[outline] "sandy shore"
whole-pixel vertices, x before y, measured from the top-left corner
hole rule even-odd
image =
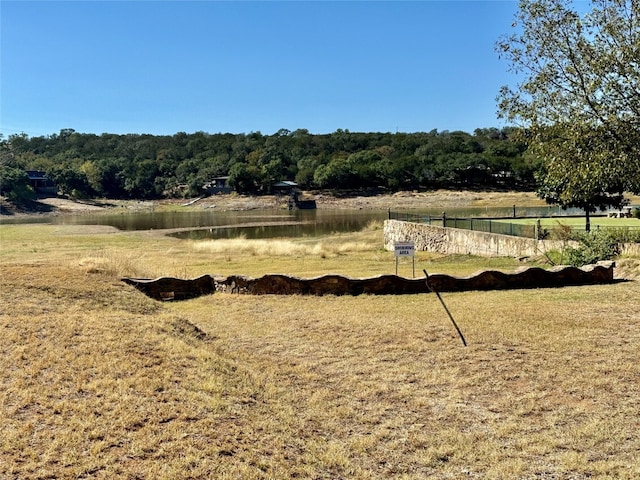
[[[181,209],[194,210],[213,208],[223,211],[241,211],[266,208],[284,208],[287,200],[270,195],[256,196],[229,194],[196,199],[172,199],[153,201],[115,200],[101,200],[82,201],[56,197],[42,198],[25,208],[16,208],[4,200],[0,200],[2,216],[17,216],[109,213],[115,211],[144,211]],[[431,208],[474,207],[491,206],[489,207],[530,206],[546,205],[532,192],[483,192],[438,190],[426,192],[399,192],[391,194],[339,196],[326,192],[310,193],[306,195],[316,199],[317,207],[327,209],[368,209],[375,210],[388,209],[405,210]]]

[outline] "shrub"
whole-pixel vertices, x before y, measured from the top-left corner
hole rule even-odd
[[[608,228],[605,232],[620,243],[640,243],[640,229],[635,228],[623,227],[619,227],[615,228]]]
[[[598,230],[593,232],[578,233],[574,233],[573,239],[581,244],[576,248],[568,246],[566,249],[567,264],[579,267],[585,265],[597,263],[599,261],[611,259],[620,254],[620,244],[619,240],[613,232]]]

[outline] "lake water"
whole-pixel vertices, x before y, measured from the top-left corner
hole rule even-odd
[[[174,230],[167,233],[178,238],[191,239],[233,238],[241,236],[250,239],[286,237],[317,236],[335,233],[359,231],[373,221],[383,221],[388,218],[388,210],[346,210],[340,209],[294,210],[272,209],[241,211],[217,211],[211,209],[202,211],[126,212],[93,215],[87,214],[17,218],[3,217],[0,222],[4,224],[31,223],[86,225],[109,225],[124,231],[139,230]],[[446,213],[448,218],[461,217],[508,217],[513,215],[513,208],[480,208],[448,209]],[[516,212],[518,216],[542,216],[569,214],[573,212],[560,210],[556,207],[541,207],[525,208],[519,207]],[[442,208],[411,211],[425,216],[442,217]]]
[[[248,238],[262,238],[316,236],[338,232],[348,232],[359,231],[372,221],[381,221],[387,218],[387,211],[337,210],[295,210],[271,209],[240,211],[217,211],[211,209],[202,211],[124,212],[109,214],[91,214],[12,218],[4,217],[0,220],[1,224],[22,224],[33,223],[63,225],[109,225],[124,231],[141,230],[174,230],[168,234],[181,238],[199,239],[210,238],[234,238],[240,236]]]

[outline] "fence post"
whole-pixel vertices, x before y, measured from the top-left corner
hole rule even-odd
[[[446,228],[446,214],[444,211],[442,214],[442,222],[443,228]]]

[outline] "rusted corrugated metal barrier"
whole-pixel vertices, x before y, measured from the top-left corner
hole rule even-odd
[[[278,274],[269,274],[258,278],[235,275],[224,277],[214,277],[206,275],[193,279],[182,279],[171,277],[162,277],[155,279],[123,278],[122,280],[152,298],[159,300],[182,300],[218,292],[248,294],[349,295],[371,294],[376,295],[392,295],[430,293],[424,278],[410,279],[393,275],[382,275],[368,278],[358,279],[332,274],[306,279]],[[468,277],[461,278],[440,274],[429,275],[429,284],[439,292],[455,292],[477,290],[526,289],[614,283],[613,271],[615,264],[611,262],[603,262],[596,265],[591,265],[580,268],[567,266],[557,267],[547,270],[538,267],[526,268],[510,273],[495,271],[484,271]]]

